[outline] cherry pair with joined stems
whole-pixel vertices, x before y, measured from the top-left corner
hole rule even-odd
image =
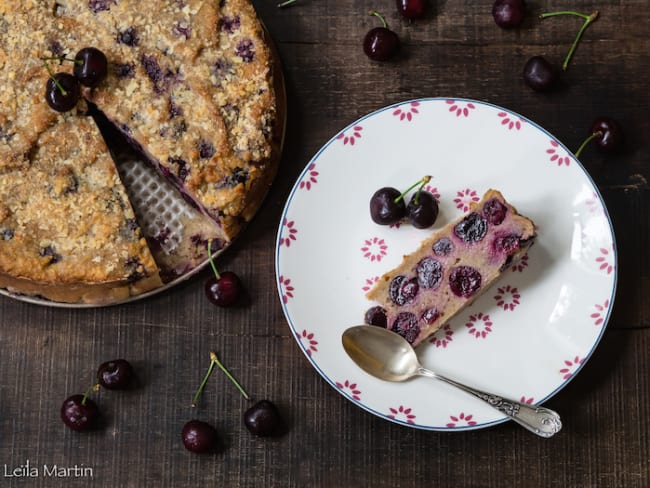
[[[403,192],[391,187],[383,187],[376,191],[370,199],[370,214],[373,221],[380,225],[392,225],[398,223],[406,217],[414,227],[422,229],[432,226],[437,218],[438,214],[438,203],[431,193],[424,191],[424,187],[430,180],[432,176],[426,175]],[[407,205],[405,201],[405,196],[416,187],[420,187]]]
[[[61,418],[65,425],[73,430],[80,431],[86,430],[93,426],[100,412],[98,406],[89,396],[94,391],[98,391],[102,387],[112,390],[126,389],[130,385],[133,375],[132,365],[126,359],[117,359],[102,363],[99,367],[97,373],[97,382],[86,390],[84,394],[75,394],[65,399],[61,407],[60,412]]]
[[[280,434],[284,426],[282,418],[276,406],[270,400],[260,400],[255,403],[244,412],[243,419],[245,425],[252,434],[262,437],[274,436]],[[211,424],[197,419],[193,419],[186,423],[182,431],[182,440],[186,449],[196,453],[212,452],[218,443],[218,435],[216,430]],[[195,408],[215,367],[219,368],[234,385],[246,400],[251,401],[253,400],[237,380],[222,363],[215,352],[210,352],[210,364],[202,381],[193,398],[191,406]]]
[[[107,59],[103,52],[93,47],[87,47],[80,50],[73,59],[62,57],[48,58],[43,60],[49,76],[46,86],[45,97],[48,104],[51,108],[59,112],[66,112],[72,110],[76,105],[81,97],[81,85],[88,87],[95,87],[107,76],[108,64]],[[48,61],[58,60],[61,64],[66,61],[74,63],[73,74],[62,72],[54,74],[51,70]]]

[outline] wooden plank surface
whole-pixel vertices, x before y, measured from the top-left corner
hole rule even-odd
[[[450,486],[459,487],[650,487],[649,385],[650,317],[648,306],[650,267],[648,258],[650,193],[647,182],[650,173],[648,70],[648,2],[528,2],[531,15],[522,30],[504,32],[491,21],[491,2],[438,1],[426,19],[412,24],[398,18],[392,2],[298,0],[292,8],[279,9],[269,0],[254,3],[277,44],[285,67],[289,100],[288,134],[280,173],[262,210],[240,240],[220,258],[220,268],[237,270],[249,288],[250,300],[244,307],[224,311],[207,303],[201,290],[208,271],[167,293],[124,306],[81,310],[46,308],[0,297],[0,486],[33,487],[75,486],[374,487]],[[501,105],[536,121],[572,149],[580,145],[593,118],[604,114],[616,117],[624,126],[627,139],[623,153],[608,157],[589,147],[580,158],[604,196],[614,224],[619,254],[619,286],[612,320],[599,347],[577,377],[547,404],[563,414],[564,430],[552,440],[540,440],[512,424],[463,433],[424,432],[392,424],[372,416],[341,397],[312,368],[295,343],[284,318],[275,287],[274,245],[282,207],[298,174],[323,143],[358,117],[393,102],[428,96],[470,97]],[[130,358],[137,370],[138,386],[124,393],[102,391],[96,396],[104,414],[102,428],[81,434],[70,431],[59,420],[59,405],[67,395],[87,389],[100,362],[116,357]],[[222,375],[214,375],[197,410],[188,406],[208,363],[209,350],[215,349],[253,396],[273,399],[290,422],[289,432],[279,439],[265,440],[250,436],[240,420],[246,404]],[[559,61],[566,52],[580,21],[569,18],[539,21],[532,15],[553,8],[601,11],[601,17],[587,30],[559,92],[541,95],[530,91],[521,80],[522,65],[532,55],[543,54]],[[385,64],[370,63],[361,52],[361,38],[377,22],[366,14],[369,8],[382,10],[405,44],[400,60]],[[226,444],[217,456],[195,456],[184,450],[179,438],[183,422],[195,416],[213,422]],[[7,477],[6,471],[26,464],[92,467],[93,478]]]

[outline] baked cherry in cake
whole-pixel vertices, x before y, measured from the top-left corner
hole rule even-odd
[[[405,337],[412,345],[417,345],[441,327],[494,283],[504,271],[526,253],[536,237],[536,228],[531,220],[521,215],[495,190],[489,190],[478,203],[474,204],[468,213],[423,241],[417,250],[405,257],[400,265],[382,276],[366,296],[377,304],[369,308],[364,318],[366,323],[386,327]]]

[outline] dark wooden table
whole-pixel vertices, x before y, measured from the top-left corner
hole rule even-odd
[[[207,303],[202,288],[208,271],[169,292],[123,306],[77,310],[41,307],[0,296],[0,486],[92,486],[357,487],[437,486],[472,487],[650,487],[649,446],[650,261],[648,257],[650,194],[647,180],[650,174],[648,68],[650,11],[646,1],[604,2],[528,2],[530,14],[522,29],[503,31],[491,20],[491,1],[436,1],[426,19],[412,23],[399,19],[393,2],[299,0],[291,8],[277,9],[273,0],[254,2],[278,46],[285,66],[289,105],[286,144],[280,172],[262,210],[241,238],[220,260],[220,268],[237,270],[247,284],[251,303],[236,309],[222,310]],[[565,428],[556,437],[543,441],[511,423],[477,431],[446,433],[420,431],[383,421],[348,402],[316,373],[299,349],[284,318],[275,285],[274,246],[281,211],[294,181],[313,154],[335,133],[360,116],[393,102],[428,96],[454,96],[484,100],[511,109],[539,123],[569,147],[578,148],[593,118],[606,114],[620,120],[627,138],[623,152],[606,156],[589,146],[580,158],[603,195],[613,220],[619,252],[619,286],[611,321],[597,350],[576,379],[546,404],[562,413]],[[102,428],[89,433],[73,433],[59,421],[59,405],[67,395],[83,391],[92,381],[97,364],[116,357],[129,358],[137,369],[138,387],[123,393],[101,391],[96,397],[104,414]],[[265,440],[251,437],[240,422],[246,403],[220,373],[212,377],[199,409],[192,411],[188,406],[208,363],[208,352],[214,348],[251,393],[275,400],[290,423],[289,433],[279,439]],[[522,83],[521,70],[527,58],[540,53],[560,63],[581,21],[568,17],[539,21],[536,15],[550,8],[600,12],[600,17],[586,32],[558,92],[537,95]],[[369,8],[382,10],[404,43],[398,61],[384,64],[371,63],[360,49],[364,33],[378,22],[366,14]],[[217,426],[226,446],[220,454],[196,457],[184,449],[179,438],[183,423],[195,415]],[[5,476],[26,463],[40,468],[43,464],[92,469],[92,475],[64,479]]]

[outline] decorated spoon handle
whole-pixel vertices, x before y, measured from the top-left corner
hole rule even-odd
[[[458,388],[486,402],[491,406],[532,432],[541,437],[549,438],[561,430],[562,425],[559,414],[552,410],[534,405],[530,405],[472,388],[434,372],[424,368],[419,368],[418,374],[442,381]]]

